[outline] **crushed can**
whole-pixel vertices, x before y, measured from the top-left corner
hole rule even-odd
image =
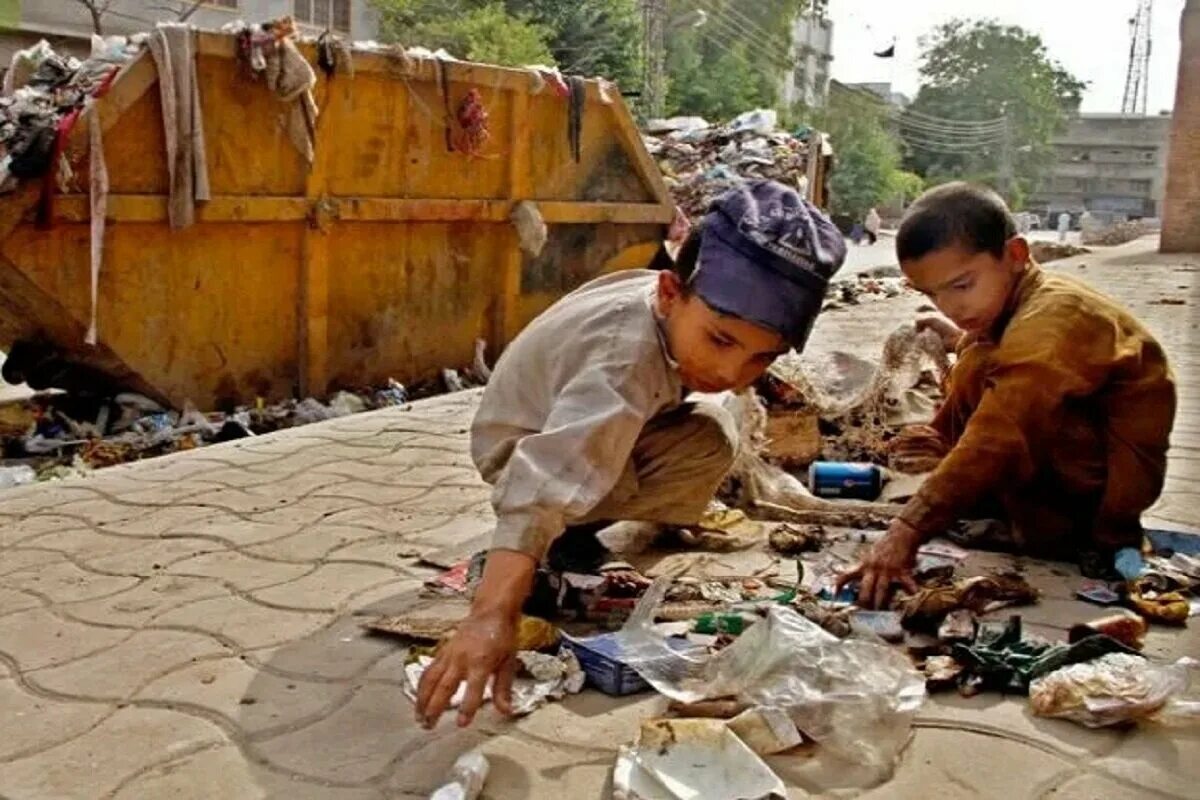
[[[883,489],[883,470],[874,464],[861,463],[815,462],[809,468],[809,488],[814,496],[824,498],[874,500],[878,498]]]

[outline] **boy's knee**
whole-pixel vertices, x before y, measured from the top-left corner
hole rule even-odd
[[[728,469],[733,463],[739,449],[740,435],[734,417],[725,408],[709,403],[697,403],[689,414],[685,441],[694,458]]]

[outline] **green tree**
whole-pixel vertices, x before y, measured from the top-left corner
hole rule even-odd
[[[381,29],[386,39],[412,45],[420,45],[433,49],[444,48],[455,56],[469,60],[505,65],[554,64],[549,42],[553,30],[522,15],[509,13],[504,3],[497,0],[486,2],[479,0],[375,0],[376,8],[380,11]]]
[[[669,115],[681,114],[702,116],[714,121],[722,121],[738,113],[757,107],[774,107],[777,103],[780,83],[793,67],[791,55],[793,22],[798,15],[808,10],[810,0],[758,0],[750,4],[743,0],[671,0],[668,5],[667,60],[667,109]],[[685,22],[697,11],[704,11],[707,18],[703,25],[695,27]]]
[[[1040,37],[1017,26],[1007,26],[991,20],[955,20],[942,25],[922,41],[921,90],[909,110],[933,117],[964,121],[1007,118],[1008,136],[979,137],[978,146],[970,146],[966,137],[959,146],[944,146],[945,137],[911,132],[907,165],[931,182],[959,179],[974,180],[1009,190],[1010,202],[1019,207],[1021,198],[1033,190],[1053,159],[1050,139],[1063,129],[1070,115],[1077,111],[1086,83],[1076,78],[1049,54]],[[1012,186],[1003,186],[1006,158],[1011,160]]]
[[[829,137],[835,153],[835,165],[829,180],[831,213],[861,220],[870,208],[880,206],[897,197],[919,194],[923,187],[921,177],[901,171],[902,155],[900,143],[894,131],[887,106],[871,93],[840,86],[834,83],[825,108],[816,110],[800,108],[794,109],[791,116],[825,132]]]
[[[507,0],[507,10],[550,29],[549,46],[555,60],[565,73],[603,76],[628,89],[637,88],[641,74],[640,68],[641,18],[636,0]]]

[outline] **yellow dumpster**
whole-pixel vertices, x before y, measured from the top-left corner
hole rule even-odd
[[[263,398],[268,401],[433,376],[440,368],[470,364],[477,338],[487,340],[493,358],[530,319],[567,291],[604,271],[648,264],[674,209],[625,103],[612,88],[588,80],[583,101],[573,104],[533,72],[383,52],[355,52],[353,74],[319,74],[313,96],[319,109],[311,165],[280,125],[285,104],[244,66],[235,36],[202,32],[195,41],[211,199],[197,205],[195,224],[178,231],[167,225],[169,178],[157,69],[148,51],[124,67],[108,92],[78,123],[65,155],[76,168],[75,185],[56,199],[48,228],[34,223],[40,185],[0,198],[0,349],[35,347],[55,375],[28,375],[32,382],[50,383],[70,374],[139,391],[176,407],[220,408]],[[84,343],[91,316],[88,128],[93,114],[101,127],[110,186],[98,287],[96,344]],[[486,111],[490,136],[476,149],[449,145],[448,118],[474,90]],[[533,201],[549,232],[537,256],[523,252],[511,217],[518,202]],[[316,64],[315,46],[299,46],[306,59]]]

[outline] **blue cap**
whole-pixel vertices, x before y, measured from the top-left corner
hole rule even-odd
[[[822,307],[829,281],[845,261],[846,249],[842,234],[824,213],[787,186],[772,180],[746,183],[717,198],[704,220],[699,256],[690,287],[713,309],[775,331],[796,349],[802,349]]]

